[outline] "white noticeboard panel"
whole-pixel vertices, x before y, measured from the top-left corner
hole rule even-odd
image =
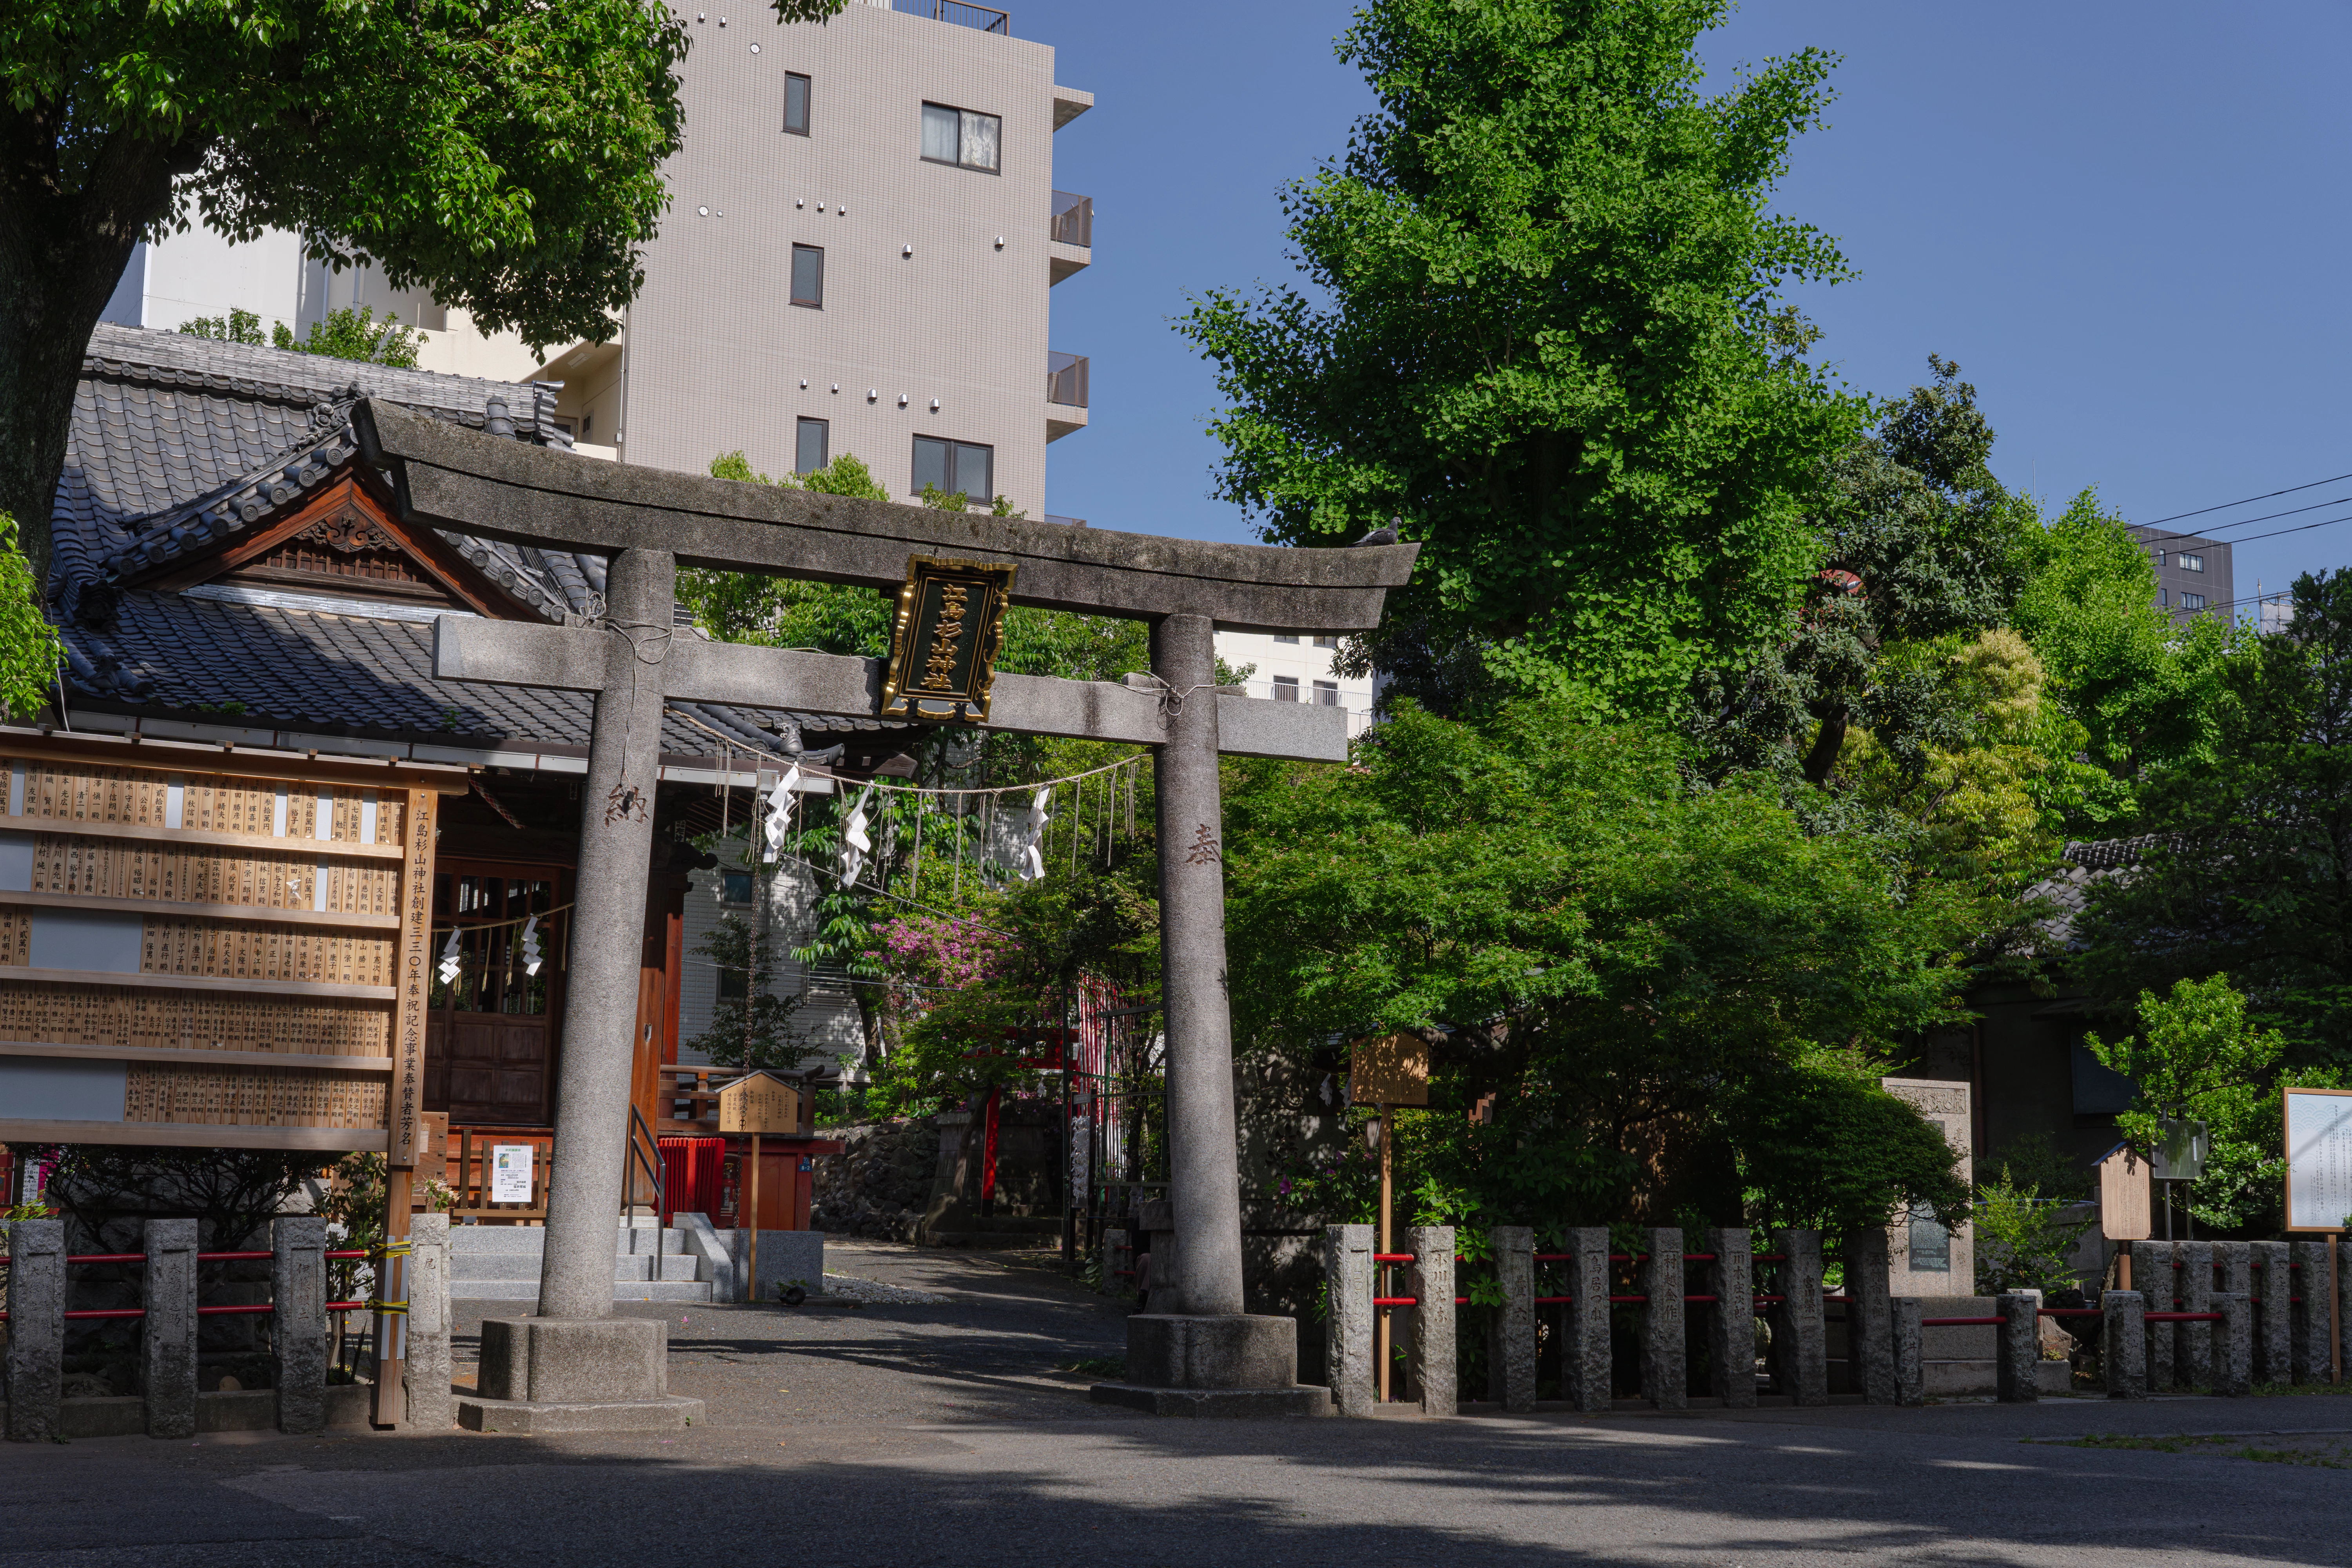
[[[2284,1090],[2287,1228],[2292,1231],[2336,1231],[2345,1228],[2347,1217],[2352,1215],[2352,1091],[2288,1089]]]
[[[489,1200],[493,1203],[528,1203],[532,1199],[533,1145],[493,1145],[491,1152],[493,1160]]]

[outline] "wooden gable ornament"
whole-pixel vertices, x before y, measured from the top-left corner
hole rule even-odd
[[[229,540],[193,560],[178,556],[144,574],[126,575],[123,585],[172,591],[214,581],[257,588],[324,595],[469,611],[496,619],[538,618],[432,530],[401,522],[382,482],[352,462],[289,514]]]
[[[721,1090],[719,1099],[720,1134],[796,1135],[801,1130],[801,1089],[762,1068],[752,1072]]]

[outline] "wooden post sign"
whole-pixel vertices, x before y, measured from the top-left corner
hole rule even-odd
[[[2284,1089],[2286,1229],[2291,1232],[2340,1232],[2352,1214],[2352,1091],[2292,1088]]]
[[[383,1152],[395,1168],[415,1163],[426,1135],[422,1097],[436,795],[464,790],[461,769],[325,763],[292,754],[0,731],[0,1142]]]
[[[719,1096],[720,1134],[796,1135],[800,1131],[800,1091],[794,1087],[763,1069],[757,1070],[722,1089]]]
[[[2152,1235],[2151,1174],[2149,1165],[2126,1145],[2115,1150],[2099,1163],[2101,1220],[2102,1236],[2109,1241],[2147,1240]]]

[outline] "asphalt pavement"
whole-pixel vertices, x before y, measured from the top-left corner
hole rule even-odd
[[[127,1438],[0,1447],[0,1568],[402,1568],[464,1564],[639,1568],[690,1556],[731,1564],[1197,1567],[1202,1564],[1779,1564],[1896,1562],[1936,1564],[2339,1563],[2352,1552],[2352,1395],[1877,1408],[1246,1424],[1152,1419],[1087,1405],[1084,1374],[1057,1370],[1122,1350],[1118,1310],[1021,1260],[843,1244],[828,1266],[945,1297],[939,1303],[629,1309],[671,1318],[674,1389],[706,1400],[706,1420],[677,1435],[611,1436],[226,1435],[175,1443]],[[2301,1434],[2147,1448],[2068,1446],[2091,1434]],[[500,1305],[460,1309],[462,1364],[482,1315]]]

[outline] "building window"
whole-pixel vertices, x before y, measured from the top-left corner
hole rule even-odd
[[[748,869],[721,871],[720,902],[730,905],[749,905],[753,900],[753,873]]]
[[[2158,603],[2160,607],[2167,606],[2170,604],[2169,591],[2159,586],[2158,593]]]
[[[1299,695],[1299,686],[1297,678],[1286,676],[1275,676],[1272,680],[1272,699],[1278,701],[1297,702]]]
[[[796,244],[792,247],[791,303],[796,306],[821,308],[823,304],[824,272],[824,250],[820,247]]]
[[[2205,570],[2201,554],[2182,552],[2176,555],[2176,564],[2180,571],[2201,573]]]
[[[829,423],[823,419],[802,417],[797,420],[795,459],[795,473],[807,474],[825,468],[829,461]]]
[[[914,437],[912,492],[919,497],[929,486],[947,494],[963,493],[968,502],[988,503],[995,494],[992,480],[992,447],[920,436]]]
[[[1298,636],[1295,634],[1275,634],[1272,640],[1277,644],[1297,645],[1299,640]]]
[[[1323,648],[1337,648],[1338,639],[1335,635],[1318,635],[1313,637],[1312,646]]]
[[[2179,607],[2189,611],[2200,610],[2205,607],[2207,602],[2205,595],[2184,592],[2179,596]]]
[[[804,136],[810,134],[810,100],[811,78],[803,74],[787,73],[786,79],[783,132]]]
[[[924,160],[992,173],[999,171],[1001,118],[928,102],[922,105],[921,155]]]
[[[1316,680],[1313,685],[1314,705],[1339,707],[1339,689],[1336,681]]]
[[[717,994],[719,1001],[745,1001],[749,995],[749,976],[743,970],[719,969],[717,973]]]
[[[593,412],[583,416],[581,423],[580,435],[583,440],[593,434]]]

